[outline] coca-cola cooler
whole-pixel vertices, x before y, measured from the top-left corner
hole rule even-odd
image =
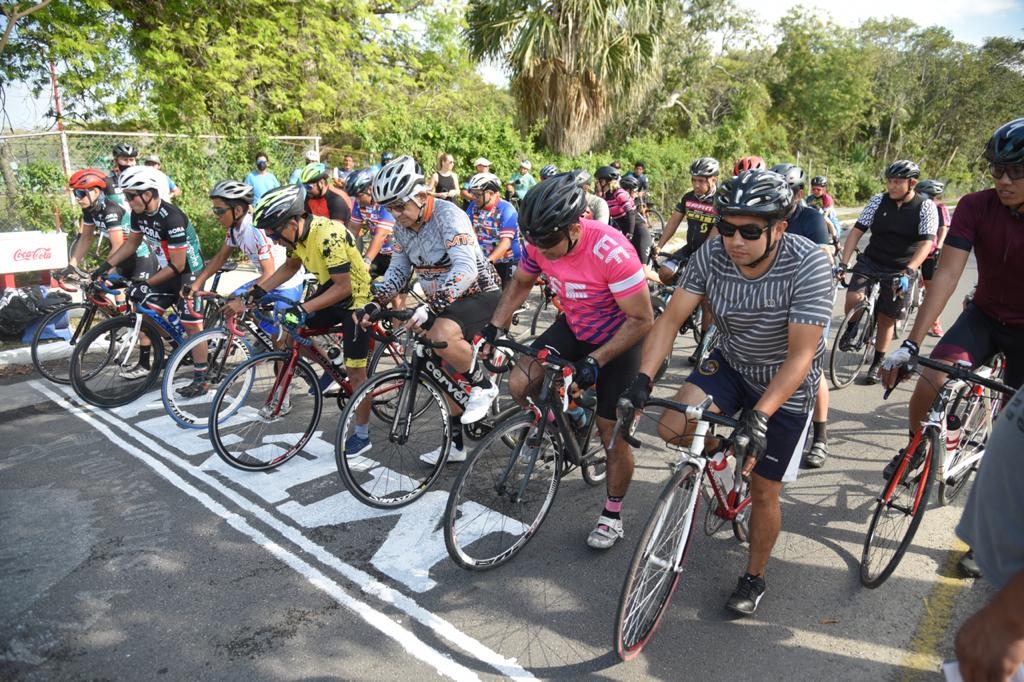
[[[48,274],[52,270],[58,270],[67,266],[68,260],[66,234],[57,232],[24,231],[26,232],[0,232],[0,288],[15,287],[15,273],[40,271]],[[43,280],[48,281],[48,277],[44,276]]]

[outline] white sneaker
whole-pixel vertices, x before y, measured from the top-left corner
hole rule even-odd
[[[471,424],[477,422],[485,416],[491,405],[499,393],[498,387],[492,383],[490,387],[485,388],[475,386],[471,389],[468,401],[461,419],[461,424]]]
[[[466,460],[467,454],[465,450],[457,448],[453,445],[450,449],[446,463],[458,463]],[[420,456],[420,460],[426,464],[434,466],[441,455],[442,448],[440,447]]]
[[[129,380],[136,380],[144,378],[148,376],[151,370],[140,365],[137,364],[132,366],[121,366],[121,367],[118,373],[119,377]]]
[[[275,415],[276,401],[262,407],[258,413],[261,419],[270,419],[283,417],[291,411],[292,407],[290,397],[285,399],[284,403],[280,407],[280,408]]]
[[[591,548],[600,549],[607,549],[614,545],[618,540],[624,536],[624,532],[621,519],[613,519],[603,515],[600,516],[594,529],[587,538],[587,543]]]

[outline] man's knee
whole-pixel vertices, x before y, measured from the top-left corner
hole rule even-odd
[[[767,504],[778,505],[782,489],[784,484],[780,481],[776,481],[768,479],[755,473],[751,479],[751,496],[753,504]]]

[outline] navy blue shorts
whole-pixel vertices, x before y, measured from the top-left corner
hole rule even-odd
[[[754,472],[766,479],[784,482],[791,482],[796,480],[812,413],[795,413],[780,409],[768,420],[766,453],[754,468]],[[762,395],[744,380],[741,375],[728,364],[717,348],[701,366],[695,369],[686,380],[713,397],[714,404],[726,415],[737,416],[745,408],[753,408]]]

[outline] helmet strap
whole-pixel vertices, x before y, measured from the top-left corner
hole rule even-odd
[[[773,221],[765,231],[767,238],[767,247],[764,254],[745,266],[747,268],[755,268],[771,256],[778,244],[778,241],[773,242],[772,237],[772,231],[775,224],[779,221]]]

